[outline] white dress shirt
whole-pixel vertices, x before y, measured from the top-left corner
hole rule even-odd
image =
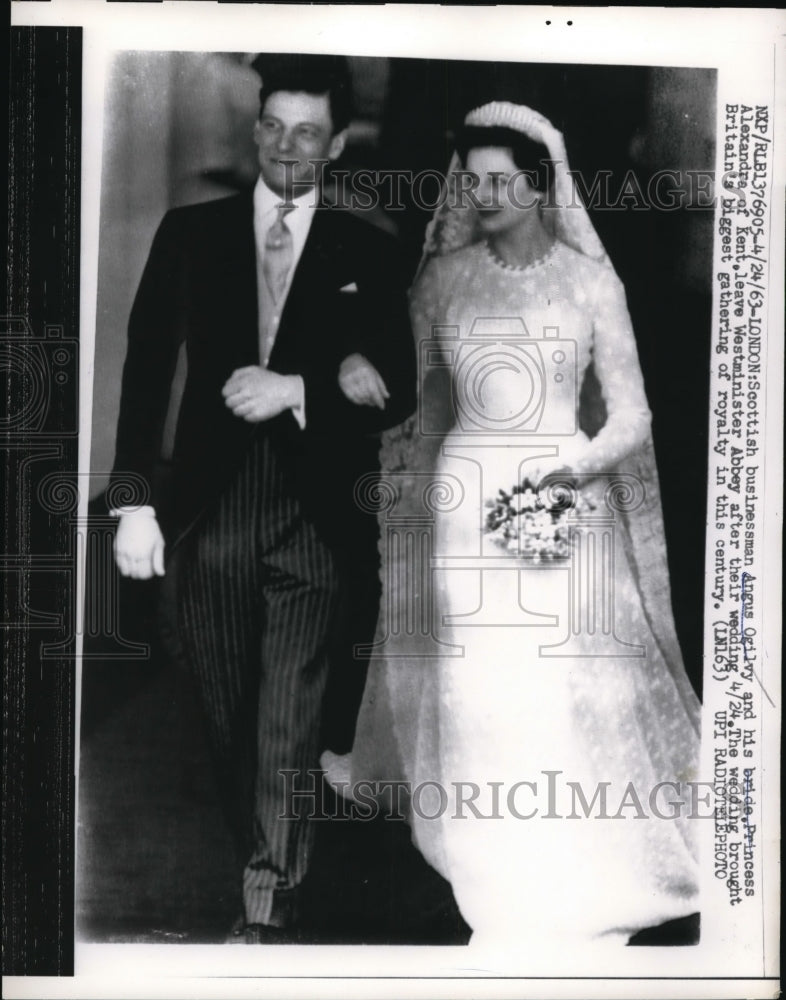
[[[291,284],[292,278],[302,253],[316,209],[316,191],[313,189],[305,194],[286,202],[296,207],[285,216],[285,223],[292,235],[293,251],[293,259],[284,292],[278,304],[278,311],[274,318],[276,328],[284,308]],[[265,253],[265,244],[267,233],[276,220],[278,207],[286,200],[269,189],[260,175],[254,190],[254,229],[258,268],[258,292],[260,296],[268,294],[260,267]]]
[[[267,331],[270,347],[274,343],[278,325],[286,303],[292,280],[310,230],[316,208],[317,189],[313,189],[298,197],[287,201],[296,207],[285,216],[285,223],[292,235],[293,260],[284,291],[273,313],[266,318],[272,325]],[[267,233],[276,220],[279,206],[286,200],[271,190],[260,176],[257,181],[253,195],[254,213],[254,229],[257,264],[257,283],[258,301],[262,303],[262,296],[269,296],[262,269]],[[301,393],[298,405],[291,409],[301,429],[305,427],[305,388],[300,378]],[[260,308],[259,323],[261,337],[262,315]]]
[[[288,295],[293,275],[303,250],[316,210],[317,189],[313,189],[289,201],[297,207],[286,216],[286,224],[292,234],[293,244],[293,261],[284,292],[273,315],[273,329],[268,333],[274,338]],[[265,251],[265,241],[268,230],[276,220],[278,206],[285,200],[267,186],[260,176],[255,187],[253,198],[254,214],[253,218],[257,263],[257,291],[259,297],[269,294],[264,279],[261,266]],[[304,429],[306,424],[305,403],[305,388],[302,377],[297,376],[300,388],[299,401],[291,408],[300,428]],[[153,506],[145,505],[138,507],[122,507],[111,510],[110,515],[117,516],[132,513],[156,517]]]

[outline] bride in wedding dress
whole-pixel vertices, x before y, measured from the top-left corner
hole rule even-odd
[[[429,227],[424,262],[411,292],[412,313],[421,361],[421,406],[410,424],[389,435],[384,450],[387,485],[379,499],[388,506],[382,526],[385,591],[382,621],[350,766],[353,780],[405,779],[410,790],[409,817],[416,847],[451,884],[458,906],[477,938],[538,943],[626,942],[634,932],[698,910],[696,848],[690,782],[697,780],[699,704],[684,670],[673,624],[649,412],[623,289],[572,186],[561,135],[545,118],[525,107],[496,101],[468,114],[453,167],[450,193],[461,192],[461,177],[477,178],[470,198],[448,199]]]

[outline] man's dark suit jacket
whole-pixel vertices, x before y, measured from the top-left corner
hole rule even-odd
[[[174,494],[171,514],[161,519],[170,549],[181,540],[236,469],[255,434],[267,435],[305,512],[328,543],[339,546],[359,517],[352,492],[359,475],[378,469],[378,432],[404,420],[416,407],[415,355],[408,315],[405,279],[393,239],[345,210],[318,208],[292,282],[268,367],[277,373],[302,375],[305,386],[306,428],[302,432],[290,410],[261,424],[250,424],[230,413],[220,391],[234,369],[259,363],[256,265],[252,192],[241,195],[169,211],[157,232],[131,313],[113,478],[130,471],[153,483],[180,343],[187,344],[188,369],[172,457]],[[341,361],[355,351],[365,356],[379,371],[391,395],[385,410],[349,403],[336,380]],[[166,512],[154,491],[152,501],[160,515]]]

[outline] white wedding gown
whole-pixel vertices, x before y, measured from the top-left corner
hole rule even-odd
[[[456,422],[443,439],[426,437],[434,403],[426,380],[419,416],[388,454],[402,507],[383,522],[383,560],[387,568],[381,643],[371,671],[353,759],[354,779],[405,777],[416,791],[410,814],[414,841],[429,862],[449,880],[462,915],[477,935],[566,944],[614,937],[623,942],[635,931],[698,910],[695,836],[683,783],[698,779],[698,706],[673,642],[669,650],[645,601],[620,506],[637,507],[637,493],[654,485],[630,475],[607,505],[603,495],[622,462],[648,445],[650,417],[622,286],[613,271],[558,242],[545,260],[524,270],[505,267],[483,243],[432,260],[413,292],[413,318],[425,366],[446,363],[452,376]],[[528,563],[484,535],[485,501],[528,476],[533,481],[562,464],[596,480],[582,488],[596,509],[575,526],[578,540],[570,561]],[[579,386],[592,360],[607,412],[605,424],[592,440],[578,428]],[[430,493],[431,521],[423,517],[424,482],[444,484]],[[668,596],[656,608],[673,636]],[[646,541],[663,565],[663,537]],[[424,554],[415,573],[412,553],[419,543]]]

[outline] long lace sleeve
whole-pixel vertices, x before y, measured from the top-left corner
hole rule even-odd
[[[441,283],[439,263],[438,258],[432,258],[426,265],[416,279],[409,293],[410,307],[410,316],[416,343],[419,345],[425,337],[431,337],[431,329],[433,324],[437,322],[440,310],[440,298],[439,291]]]
[[[400,471],[430,468],[435,460],[434,451],[440,439],[433,434],[435,429],[447,432],[452,423],[452,412],[450,408],[450,375],[448,369],[432,364],[436,352],[427,346],[434,336],[434,325],[444,321],[444,305],[447,281],[440,258],[432,258],[417,278],[409,294],[410,316],[417,355],[417,383],[418,401],[415,415],[383,435],[381,458],[383,470]]]
[[[575,467],[577,472],[598,473],[611,470],[646,441],[650,428],[651,414],[647,403],[635,340],[622,284],[612,271],[603,269],[593,289],[593,362],[607,411],[607,421],[591,442]]]

